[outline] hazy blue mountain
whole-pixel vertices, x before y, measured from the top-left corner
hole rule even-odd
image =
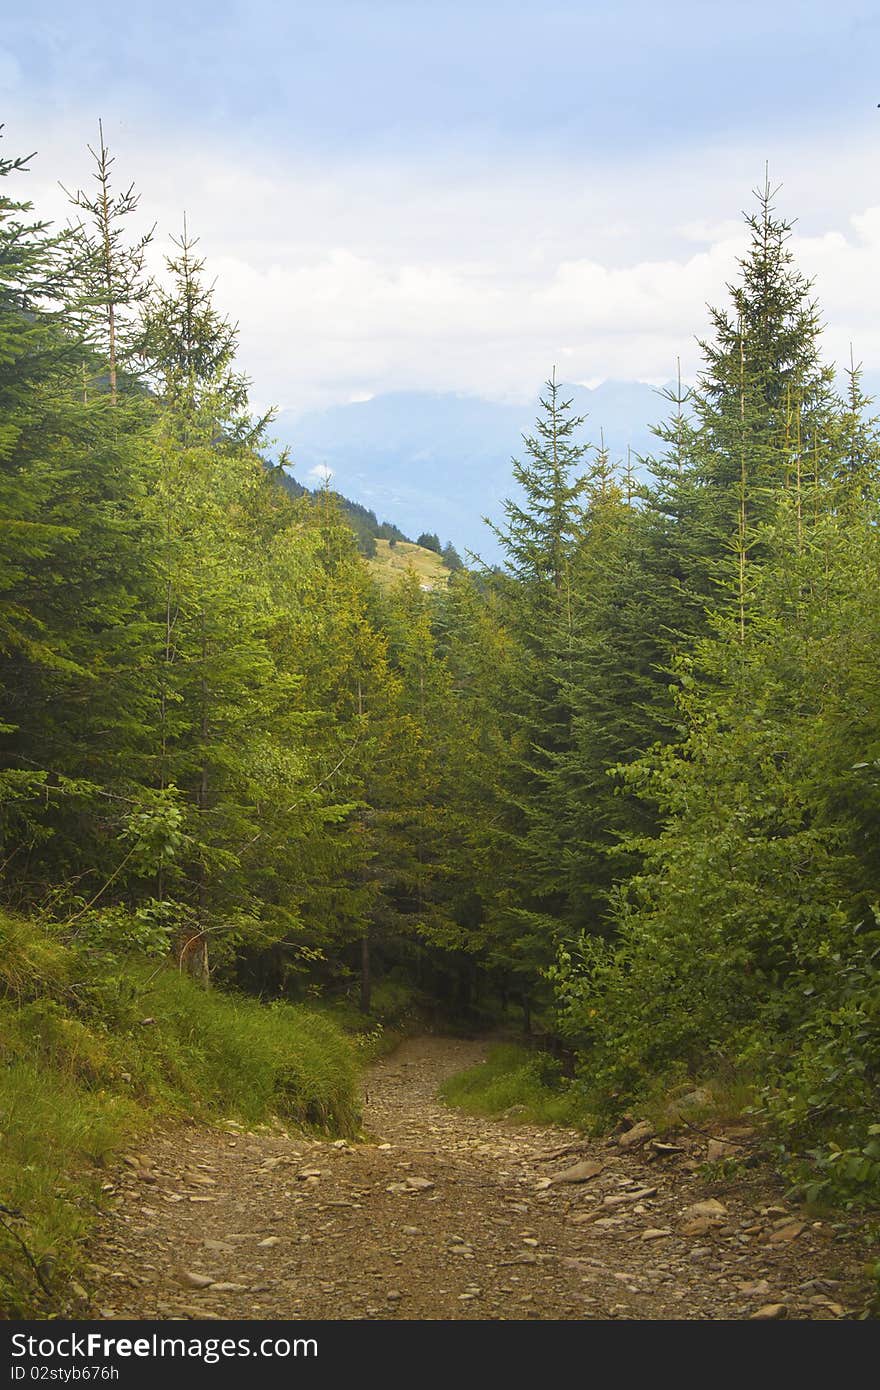
[[[511,491],[511,458],[522,454],[522,434],[532,429],[539,404],[512,405],[456,394],[400,392],[300,415],[282,411],[272,430],[280,442],[290,447],[295,479],[309,487],[316,486],[315,468],[330,468],[333,488],[376,512],[380,520],[389,519],[413,537],[423,531],[436,532],[463,552],[468,548],[492,562],[498,558],[498,547],[482,517],[500,518],[502,501]],[[654,387],[642,383],[609,381],[594,389],[574,386],[566,389],[578,413],[588,416],[583,437],[597,444],[602,430],[613,458],[625,458],[628,445],[635,455],[650,451],[655,441],[649,426],[664,417],[667,408]]]

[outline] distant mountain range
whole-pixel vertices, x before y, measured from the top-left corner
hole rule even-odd
[[[399,392],[299,415],[282,411],[271,429],[278,442],[290,448],[294,479],[309,488],[320,486],[322,475],[329,469],[333,489],[370,509],[411,536],[434,531],[463,553],[470,549],[491,563],[501,558],[497,542],[482,518],[501,519],[503,499],[512,492],[511,459],[522,455],[522,434],[533,430],[539,404],[514,405],[454,394]],[[608,381],[593,389],[579,386],[564,387],[578,414],[588,416],[581,437],[597,445],[602,431],[612,458],[625,459],[628,445],[634,454],[650,452],[656,443],[650,425],[664,418],[668,409],[655,388],[643,383]]]
[[[469,395],[401,392],[303,414],[282,411],[272,429],[279,443],[290,447],[294,479],[311,489],[321,485],[322,476],[329,469],[334,489],[411,536],[434,531],[462,552],[472,551],[492,564],[500,559],[499,543],[481,518],[501,519],[503,500],[512,493],[511,458],[522,456],[522,434],[533,430],[539,404],[504,404]],[[578,414],[587,416],[582,438],[597,445],[602,433],[613,460],[625,460],[628,446],[635,456],[655,452],[658,444],[651,427],[669,417],[669,408],[656,387],[633,381],[607,381],[592,389],[578,385],[563,388]],[[865,372],[865,391],[880,396],[880,372]]]

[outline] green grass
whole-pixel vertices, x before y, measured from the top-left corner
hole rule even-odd
[[[368,563],[379,582],[384,585],[392,585],[410,570],[414,571],[421,584],[434,588],[446,588],[451,574],[442,562],[440,555],[433,551],[408,542],[398,542],[393,546],[385,539],[377,541],[377,553]]]
[[[173,969],[163,970],[138,1000],[158,1022],[129,1035],[137,1044],[145,1095],[171,1109],[181,1106],[194,1113],[237,1115],[253,1121],[274,1114],[303,1125],[338,1134],[354,1134],[358,1121],[356,1099],[357,1068],[353,1048],[332,1020],[305,1007],[280,1003],[262,1004],[248,997],[199,989]],[[145,975],[144,968],[130,968],[130,975]]]
[[[201,989],[175,970],[135,959],[115,963],[70,947],[56,930],[0,912],[0,1315],[13,1316],[52,1312],[31,1264],[54,1265],[56,1286],[77,1267],[83,1239],[105,1200],[101,1191],[108,1161],[157,1121],[191,1117],[209,1122],[225,1116],[255,1124],[275,1117],[315,1130],[352,1136],[359,1128],[356,1048],[331,1018],[296,1005],[263,1005],[250,998]]]
[[[559,1064],[551,1055],[505,1043],[491,1049],[486,1061],[453,1076],[441,1087],[440,1096],[450,1105],[474,1114],[501,1115],[515,1107],[514,1117],[528,1122],[554,1124],[587,1130],[591,1125],[591,1117],[586,1109],[583,1096],[577,1084],[563,1076]]]

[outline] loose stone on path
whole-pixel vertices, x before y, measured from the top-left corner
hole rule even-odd
[[[747,1180],[718,1186],[701,1174],[709,1143],[685,1134],[656,1136],[650,1123],[637,1121],[611,1142],[591,1140],[572,1131],[468,1115],[446,1108],[436,1096],[443,1079],[485,1057],[486,1044],[446,1038],[413,1038],[369,1073],[364,1125],[371,1142],[327,1140],[281,1130],[249,1131],[230,1119],[214,1130],[191,1126],[156,1134],[123,1159],[105,1187],[109,1209],[78,1277],[76,1313],[112,1318],[459,1319],[492,1317],[502,1319],[830,1319],[858,1315],[861,1270],[866,1261],[855,1218],[841,1217],[834,1227],[807,1222],[770,1175],[751,1169]]]

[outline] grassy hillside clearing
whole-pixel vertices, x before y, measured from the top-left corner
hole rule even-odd
[[[399,541],[393,546],[385,539],[376,541],[377,553],[368,563],[379,582],[385,585],[392,585],[409,570],[414,570],[422,587],[426,589],[446,588],[450,573],[443,564],[440,555],[435,552],[412,543]]]

